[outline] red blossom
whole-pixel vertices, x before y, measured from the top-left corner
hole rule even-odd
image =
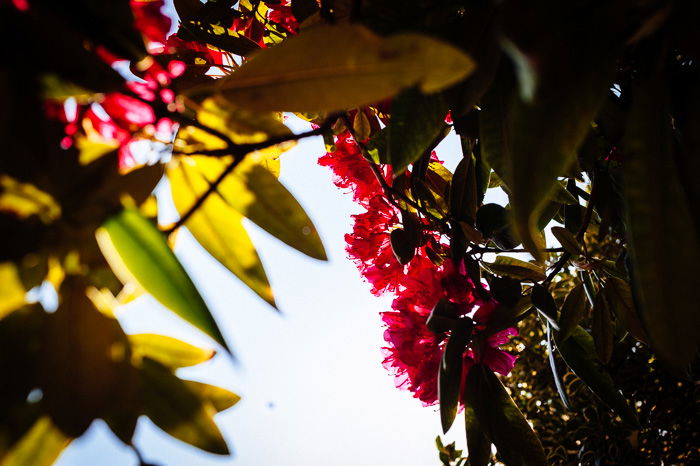
[[[167,35],[169,33],[171,25],[171,19],[167,16],[163,14],[161,10],[164,5],[164,0],[131,0],[130,4],[134,17],[134,27],[139,30],[148,41],[154,43],[153,46],[161,46],[166,43]]]

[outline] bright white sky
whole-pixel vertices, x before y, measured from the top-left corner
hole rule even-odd
[[[391,376],[381,367],[382,325],[378,313],[389,308],[390,298],[379,299],[369,294],[369,289],[345,254],[343,236],[351,227],[350,215],[359,211],[354,203],[331,183],[330,170],[315,163],[324,150],[320,136],[303,142],[282,157],[282,181],[300,201],[318,229],[329,257],[328,263],[307,258],[253,226],[250,230],[269,276],[281,314],[275,312],[214,260],[187,234],[181,234],[176,251],[210,307],[241,363],[235,365],[223,353],[207,363],[182,370],[181,376],[220,385],[239,394],[243,401],[217,416],[216,421],[235,454],[230,458],[207,454],[163,434],[146,419],[139,421],[135,442],[147,461],[162,465],[317,466],[397,465],[422,466],[439,464],[434,440],[440,431],[439,415],[434,408],[425,408],[407,392],[396,390]],[[96,422],[85,436],[73,443],[59,458],[59,466],[78,465],[120,466],[137,463],[133,453],[117,441],[102,422]],[[145,297],[124,308],[119,317],[128,333],[151,332],[175,336],[195,344],[212,345],[207,338],[179,320],[150,298]],[[452,136],[437,151],[452,169],[460,151]],[[458,418],[446,441],[457,440],[457,448],[465,448],[463,419]]]

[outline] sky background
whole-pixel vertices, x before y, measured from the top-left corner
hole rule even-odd
[[[434,407],[424,407],[408,393],[395,389],[393,378],[382,366],[383,327],[378,313],[389,308],[391,298],[375,298],[351,262],[346,258],[344,236],[351,228],[351,214],[361,212],[357,205],[331,182],[330,170],[315,163],[324,150],[321,137],[307,139],[282,156],[281,180],[302,204],[318,229],[329,258],[328,263],[307,258],[251,224],[249,230],[265,266],[280,310],[276,312],[206,253],[186,231],[180,232],[176,252],[204,297],[240,362],[236,365],[223,353],[209,362],[179,371],[179,376],[221,386],[239,394],[243,399],[234,407],[216,416],[216,421],[233,452],[232,458],[208,454],[165,435],[146,418],[140,420],[134,441],[147,461],[163,465],[310,466],[392,465],[419,466],[439,464],[434,438],[440,433],[439,414]],[[210,348],[214,343],[146,295],[121,309],[118,316],[127,333],[162,333]],[[86,435],[75,441],[60,457],[57,465],[121,465],[138,464],[133,452],[118,441],[101,421],[96,421]],[[453,134],[438,149],[438,154],[452,169],[460,156],[459,146]],[[458,448],[465,448],[463,419],[459,418],[446,437],[447,443],[456,440]]]

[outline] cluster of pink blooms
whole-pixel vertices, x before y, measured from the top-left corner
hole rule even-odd
[[[425,406],[434,405],[438,400],[437,382],[440,362],[447,335],[435,333],[428,329],[427,320],[434,306],[442,299],[449,300],[458,313],[455,318],[469,316],[475,323],[473,338],[463,355],[463,381],[471,365],[481,363],[504,375],[512,370],[516,357],[500,349],[516,331],[513,327],[486,337],[484,330],[491,314],[498,304],[492,299],[479,299],[462,265],[456,264],[448,257],[438,266],[426,254],[426,245],[418,247],[414,257],[405,265],[401,265],[394,255],[390,241],[391,231],[400,226],[400,212],[386,198],[379,183],[356,143],[347,131],[337,136],[335,150],[319,158],[319,164],[333,170],[333,182],[339,187],[352,193],[354,201],[360,204],[366,211],[354,216],[354,230],[346,235],[347,253],[371,288],[371,292],[377,296],[389,293],[394,297],[391,311],[380,313],[386,327],[384,338],[388,345],[383,349],[385,356],[383,366],[395,376],[396,386],[413,393]],[[433,243],[441,241],[437,232],[425,231]],[[384,177],[391,179],[389,168],[384,167]],[[440,246],[449,253],[449,245]],[[426,221],[424,228],[430,229]]]

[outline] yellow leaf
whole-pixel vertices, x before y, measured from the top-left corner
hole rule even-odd
[[[184,380],[185,384],[201,398],[211,402],[217,412],[225,410],[235,405],[241,398],[236,394],[220,387],[199,382]]]
[[[201,207],[189,218],[185,225],[201,245],[215,258],[267,302],[275,306],[272,291],[260,259],[250,238],[242,223],[242,215],[232,208],[219,196],[215,194],[208,197]],[[201,159],[208,160],[220,167],[224,166],[222,161],[213,158],[199,157],[176,158],[168,167],[167,171],[171,186],[172,195],[177,209],[181,215],[189,210],[210,185],[201,172],[202,166],[196,162]]]
[[[0,264],[0,319],[21,306],[25,303],[25,290],[22,284],[16,266],[12,263],[6,262]]]
[[[49,223],[57,219],[61,216],[61,210],[60,206],[52,196],[31,184],[19,182],[10,176],[4,174],[0,176],[0,211],[8,211],[16,215],[21,218],[26,218],[36,214],[42,222]]]
[[[132,353],[135,358],[149,357],[172,369],[195,365],[209,360],[217,353],[213,350],[200,348],[190,344],[174,338],[162,335],[152,334],[135,334],[128,336],[132,349]]]
[[[257,52],[235,72],[212,85],[202,86],[192,93],[202,95],[218,92],[237,105],[255,110],[266,111],[272,110],[305,112],[342,110],[368,104],[393,96],[401,90],[416,85],[425,93],[437,92],[457,83],[467,77],[475,68],[474,62],[459,49],[438,40],[418,34],[399,34],[383,38],[358,23],[319,26],[302,31],[300,35],[286,40],[280,45]]]
[[[2,466],[48,466],[54,463],[63,449],[70,443],[71,439],[64,434],[53,424],[47,415],[38,419],[27,433],[19,440],[2,460]]]

